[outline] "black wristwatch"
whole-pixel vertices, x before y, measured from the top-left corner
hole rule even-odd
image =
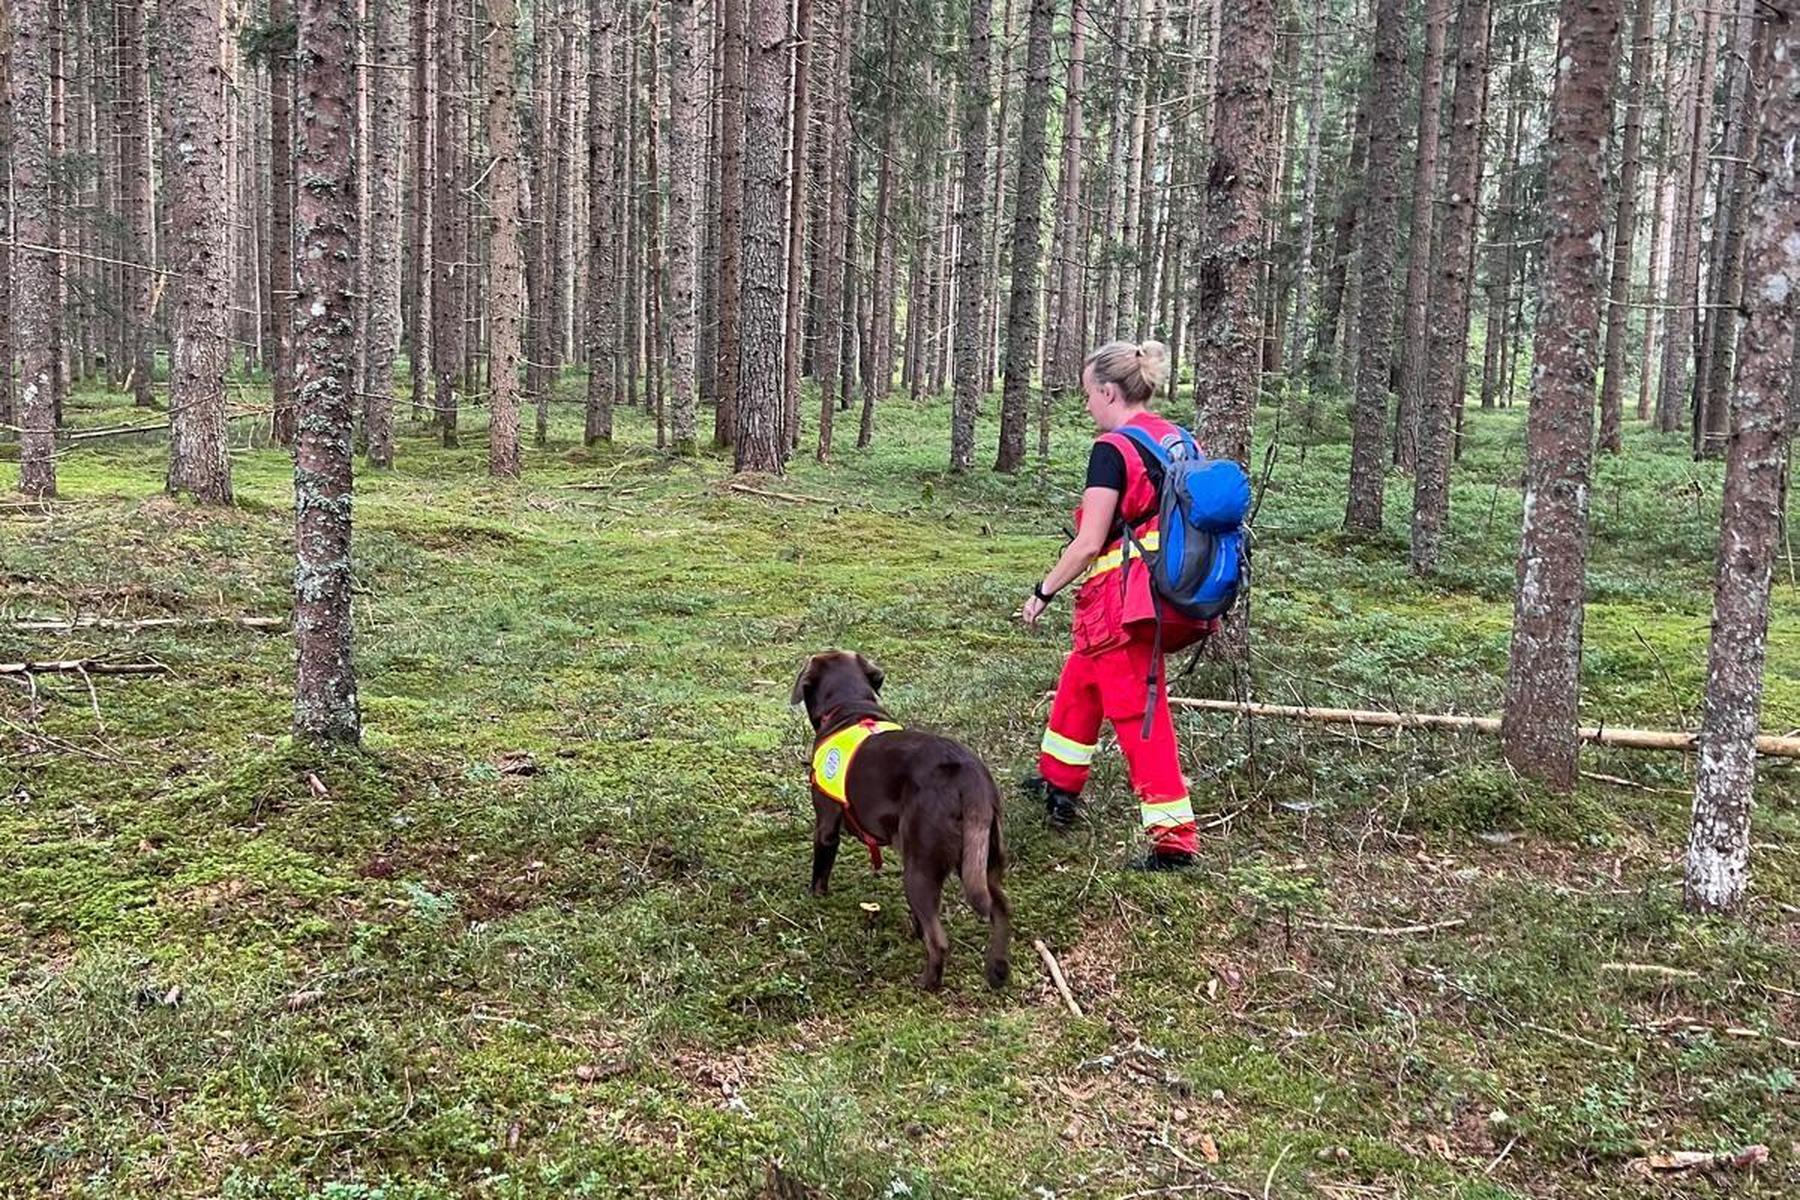
[[[1052,602],[1056,594],[1055,592],[1047,593],[1043,590],[1042,580],[1034,584],[1032,591],[1034,596],[1041,602],[1045,604]]]

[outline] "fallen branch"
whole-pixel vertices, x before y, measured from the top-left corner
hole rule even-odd
[[[1696,980],[1703,978],[1699,972],[1656,964],[1628,962],[1602,962],[1599,967],[1600,971],[1636,976],[1649,976],[1667,979]]]
[[[1502,722],[1497,718],[1459,715],[1313,707],[1181,697],[1170,697],[1170,705],[1209,711],[1319,722],[1393,728],[1419,728],[1499,734]],[[1577,730],[1580,740],[1613,748],[1695,751],[1697,735],[1691,732],[1586,726]],[[1769,757],[1800,758],[1800,737],[1760,735],[1755,739],[1758,752]]]
[[[0,663],[0,675],[30,675],[58,673],[81,674],[141,675],[168,673],[169,668],[160,662],[120,663],[102,662],[86,659],[56,661]]]
[[[1437,922],[1395,927],[1377,927],[1331,922],[1300,922],[1306,927],[1311,929],[1391,937],[1406,936],[1428,933],[1463,926],[1466,922],[1466,918],[1456,918]]]
[[[139,630],[157,628],[192,627],[219,625],[232,625],[249,629],[281,629],[286,627],[287,619],[280,617],[207,617],[191,618],[163,617],[134,620],[122,620],[93,616],[83,616],[70,620],[46,619],[27,619],[13,622],[12,628],[22,631],[53,632],[71,632],[77,629]]]
[[[1058,962],[1046,944],[1040,939],[1036,939],[1033,944],[1044,964],[1053,983],[1059,992],[1072,1015],[1078,1018],[1085,1016],[1074,998]]]
[[[739,482],[732,482],[727,485],[729,491],[785,501],[791,503],[820,504],[829,504],[834,502],[826,499],[775,491],[759,488]]]

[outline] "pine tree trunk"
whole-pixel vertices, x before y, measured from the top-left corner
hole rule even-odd
[[[987,374],[983,359],[981,328],[985,279],[983,248],[988,109],[991,100],[989,66],[992,21],[989,0],[970,0],[968,38],[961,85],[960,133],[962,182],[957,222],[955,368],[950,466],[953,472],[965,472],[972,467],[976,424]]]
[[[1338,337],[1344,298],[1348,289],[1349,268],[1354,254],[1354,243],[1363,202],[1362,187],[1366,165],[1370,120],[1370,105],[1366,94],[1359,102],[1355,117],[1351,146],[1341,178],[1338,208],[1334,219],[1331,258],[1320,300],[1320,316],[1316,326],[1308,374],[1315,392],[1334,378],[1331,366]]]
[[[1000,437],[996,471],[1015,473],[1024,460],[1029,406],[1029,386],[1035,346],[1042,196],[1045,159],[1045,125],[1049,103],[1050,43],[1055,12],[1054,0],[1031,0],[1027,39],[1027,60],[1019,139],[1019,169],[1013,221],[1010,293],[1006,336]]]
[[[1776,0],[1762,8],[1768,27],[1758,35],[1751,70],[1767,79],[1761,135],[1757,142],[1758,192],[1752,204],[1739,360],[1728,451],[1704,713],[1701,724],[1692,825],[1686,859],[1686,901],[1689,909],[1727,913],[1742,906],[1748,878],[1755,755],[1767,646],[1772,570],[1780,533],[1792,414],[1796,322],[1800,311],[1800,174],[1792,148],[1800,135],[1800,37],[1794,0]]]
[[[353,39],[354,9],[351,0],[298,0],[296,60],[300,105],[296,156],[305,187],[299,190],[296,215],[300,236],[293,310],[297,412],[295,444],[295,574],[294,623],[297,665],[294,713],[295,737],[355,744],[360,739],[360,718],[353,663],[352,610],[352,444],[354,376],[353,256],[358,214],[351,122],[354,93],[350,67],[343,52]]]
[[[465,354],[464,283],[469,270],[463,261],[467,254],[467,226],[461,219],[459,188],[468,181],[461,169],[459,135],[466,109],[463,93],[468,86],[466,75],[458,70],[462,22],[455,8],[456,0],[442,0],[437,22],[436,198],[434,202],[433,287],[431,309],[434,331],[431,359],[437,376],[432,419],[439,426],[445,447],[457,446],[457,405]]]
[[[1313,0],[1313,19],[1307,111],[1308,136],[1302,182],[1301,223],[1299,245],[1295,263],[1295,307],[1287,358],[1291,370],[1297,370],[1302,360],[1304,340],[1310,317],[1319,165],[1323,130],[1326,0]],[[1446,0],[1435,0],[1440,6]]]
[[[1631,33],[1630,83],[1626,99],[1625,121],[1613,239],[1601,398],[1600,450],[1614,454],[1622,453],[1622,399],[1625,382],[1625,342],[1631,314],[1631,279],[1638,219],[1638,196],[1642,162],[1643,112],[1648,86],[1655,0],[1638,0]]]
[[[521,137],[521,208],[524,215],[522,230],[527,319],[524,324],[525,396],[533,400],[537,416],[536,444],[542,448],[547,440],[549,378],[544,366],[549,361],[551,264],[554,222],[550,117],[554,84],[555,35],[548,21],[545,0],[539,0],[532,10],[528,122],[522,122],[530,131]]]
[[[410,291],[412,296],[411,323],[408,343],[413,420],[426,420],[433,377],[433,237],[435,116],[431,74],[434,42],[433,0],[412,0],[412,64],[411,69],[412,111],[409,124],[412,152],[410,239]]]
[[[798,439],[800,377],[804,352],[802,322],[805,314],[804,271],[808,202],[806,182],[808,159],[807,132],[810,119],[809,100],[810,50],[813,37],[813,0],[797,0],[794,12],[793,84],[787,124],[789,157],[786,275],[786,316],[784,334],[783,430],[786,438],[783,461]]]
[[[845,277],[843,247],[846,217],[846,159],[849,134],[848,105],[848,73],[853,34],[853,0],[818,0],[816,41],[821,52],[815,62],[821,78],[819,141],[817,148],[822,165],[822,218],[818,232],[820,270],[816,370],[820,400],[816,461],[824,463],[830,460],[834,419],[842,373],[841,353],[844,343],[841,313]]]
[[[1755,53],[1751,45],[1752,30],[1767,27],[1756,20],[1754,0],[1741,0],[1739,13],[1737,45],[1732,55],[1732,101],[1728,105],[1723,171],[1714,223],[1715,256],[1711,292],[1696,380],[1696,402],[1702,415],[1700,425],[1702,436],[1695,453],[1702,458],[1723,458],[1729,431],[1729,402],[1737,313],[1742,295],[1748,204],[1755,185],[1741,164],[1751,158],[1761,117],[1762,83],[1747,68]]]
[[[517,36],[515,0],[486,0],[485,129],[489,160],[487,171],[491,222],[490,251],[488,390],[489,394],[488,464],[490,476],[516,479],[521,473],[519,394],[521,349],[522,271],[521,267],[519,130],[513,67]]]
[[[662,86],[661,12],[652,7],[644,66],[646,84],[645,183],[642,197],[645,240],[644,286],[646,321],[646,411],[655,418],[655,445],[659,451],[667,447],[667,415],[664,377],[669,347],[664,338],[667,330],[664,291],[667,262],[662,230],[662,181],[659,171],[659,157],[666,161],[663,148],[667,125],[658,93]]]
[[[204,503],[230,504],[232,497],[230,460],[227,447],[224,374],[229,362],[227,319],[229,303],[225,226],[228,213],[224,187],[225,122],[221,78],[219,8],[205,0],[169,0],[160,13],[161,77],[164,91],[165,171],[172,235],[169,257],[174,300],[170,382],[170,452],[166,489],[172,494],[188,493]]]
[[[787,455],[784,415],[784,307],[786,296],[783,268],[784,191],[790,171],[781,139],[773,133],[782,127],[786,108],[787,6],[780,0],[748,0],[748,64],[744,114],[746,130],[755,134],[744,139],[744,175],[741,316],[741,387],[736,414],[735,467],[736,471],[781,474]]]
[[[1078,387],[1084,348],[1081,295],[1085,251],[1081,236],[1083,111],[1086,0],[1071,0],[1070,41],[1064,91],[1058,215],[1055,237],[1056,253],[1051,265],[1056,302],[1056,317],[1043,382],[1045,394],[1064,395]],[[1040,419],[1040,457],[1048,457],[1048,419]],[[1047,408],[1040,418],[1047,418]]]
[[[1434,268],[1426,382],[1419,411],[1419,435],[1410,559],[1413,572],[1420,575],[1435,570],[1448,517],[1452,414],[1460,382],[1466,377],[1466,345],[1471,286],[1470,266],[1477,212],[1482,103],[1487,69],[1489,0],[1464,0],[1457,30],[1457,67],[1447,159],[1446,197]]]
[[[1404,473],[1412,473],[1416,467],[1420,398],[1426,376],[1426,347],[1438,173],[1442,94],[1445,80],[1444,52],[1451,0],[1427,0],[1424,54],[1420,77],[1420,107],[1413,180],[1406,291],[1404,302],[1394,460]]]
[[[722,53],[720,124],[720,201],[718,279],[719,315],[717,380],[720,399],[715,414],[714,444],[721,448],[735,445],[742,351],[741,316],[745,134],[745,86],[746,70],[744,24],[745,0],[720,0]]]
[[[14,287],[13,222],[14,171],[12,129],[12,94],[14,89],[8,35],[0,27],[0,201],[0,278],[0,424],[20,424],[15,395]],[[119,256],[125,259],[128,249]]]
[[[1648,423],[1654,414],[1653,389],[1657,376],[1651,365],[1660,361],[1658,339],[1664,316],[1659,304],[1670,265],[1671,248],[1666,235],[1672,226],[1674,199],[1674,181],[1671,169],[1670,143],[1674,128],[1667,86],[1675,67],[1673,59],[1674,35],[1680,5],[1674,0],[1670,1],[1666,35],[1662,39],[1662,61],[1656,75],[1659,98],[1657,168],[1648,259],[1648,278],[1644,296],[1646,307],[1644,343],[1639,361],[1638,420]]]
[[[1124,204],[1129,136],[1128,126],[1130,94],[1129,56],[1132,0],[1113,0],[1113,19],[1108,44],[1111,53],[1108,83],[1110,88],[1109,153],[1105,168],[1105,204],[1101,245],[1097,340],[1104,341],[1121,336],[1119,321],[1119,287],[1122,274],[1120,228]]]
[[[1008,167],[1006,150],[1009,132],[1008,115],[1013,71],[1011,50],[1015,41],[1014,0],[1003,0],[1000,28],[1000,50],[997,63],[990,63],[999,106],[993,125],[992,186],[987,207],[987,225],[982,235],[987,255],[982,293],[983,309],[981,327],[982,395],[992,393],[999,369],[998,355],[1000,346],[1002,235]]]
[[[1717,9],[1707,0],[1699,0],[1698,61],[1678,101],[1683,114],[1680,184],[1673,238],[1674,261],[1667,284],[1663,353],[1658,403],[1658,428],[1667,434],[1680,428],[1680,401],[1686,395],[1695,337],[1695,306],[1699,299],[1700,233],[1703,203],[1708,177],[1716,50]]]
[[[48,243],[65,252],[73,248],[69,218],[73,209],[68,193],[67,113],[67,70],[65,62],[67,33],[64,11],[65,0],[51,0],[49,7],[50,108],[49,139],[51,201]],[[52,411],[55,426],[63,426],[69,374],[67,317],[69,294],[69,261],[64,252],[51,258],[56,300],[49,314],[48,336],[52,360]],[[222,100],[218,103],[221,118],[219,128],[223,133]]]
[[[1404,103],[1405,40],[1403,0],[1378,0],[1372,70],[1372,114],[1365,188],[1364,256],[1360,295],[1362,336],[1359,344],[1349,483],[1345,527],[1354,533],[1373,534],[1381,530],[1387,457],[1384,443],[1388,414],[1393,294],[1393,263],[1397,233],[1398,204],[1397,189],[1401,114]]]
[[[29,497],[52,497],[57,491],[53,377],[55,369],[49,332],[57,295],[53,253],[33,248],[53,246],[51,212],[54,203],[48,136],[50,103],[49,6],[59,0],[13,0],[10,13],[11,179],[14,236],[19,244],[14,253],[13,335],[22,359],[16,417],[21,427],[20,490]]]
[[[713,411],[716,437],[718,402],[718,277],[720,194],[719,120],[722,96],[723,38],[714,17],[722,13],[722,5],[716,0],[709,17],[700,22],[700,43],[696,48],[696,58],[704,51],[708,64],[708,85],[703,96],[699,151],[697,157],[705,176],[705,200],[698,220],[701,241],[697,266],[698,308],[696,364],[696,380],[699,408]]]
[[[295,410],[293,372],[294,216],[293,85],[292,62],[294,52],[291,0],[269,0],[269,19],[275,34],[269,49],[271,167],[270,286],[269,307],[273,334],[270,345],[274,440],[284,445],[293,445]],[[141,185],[149,209],[151,184],[147,168]],[[154,322],[154,302],[146,298],[145,325]],[[174,289],[178,282],[172,279],[168,286]]]
[[[614,181],[619,174],[613,146],[623,119],[618,111],[615,83],[618,7],[612,0],[589,0],[590,51],[588,83],[589,127],[587,138],[589,170],[589,201],[588,250],[589,300],[587,334],[588,380],[584,413],[584,446],[612,441],[619,368],[619,291],[615,258],[618,230],[615,218],[618,202]]]
[[[881,83],[881,137],[877,170],[876,201],[870,238],[873,248],[870,361],[863,375],[862,409],[857,442],[858,448],[866,448],[872,443],[876,405],[887,397],[893,385],[895,321],[896,249],[893,213],[895,182],[894,162],[899,101],[895,87],[895,60],[899,19],[898,7],[889,6],[885,14]]]
[[[122,69],[122,119],[126,129],[120,147],[125,211],[123,225],[129,251],[124,256],[132,265],[124,271],[125,293],[121,301],[125,313],[127,389],[133,394],[135,406],[148,407],[155,405],[151,348],[157,279],[154,273],[153,224],[149,130],[149,47],[145,36],[143,7],[134,0],[118,0]]]
[[[913,247],[910,255],[904,381],[910,399],[917,401],[925,386],[927,341],[931,321],[930,306],[935,217],[932,206],[935,193],[935,173],[938,163],[932,132],[928,127],[916,148],[910,211]],[[931,68],[926,63],[926,87],[931,85]]]
[[[697,453],[697,401],[696,374],[698,331],[698,259],[700,232],[695,206],[704,191],[699,159],[704,132],[704,116],[698,89],[700,65],[703,57],[694,0],[670,0],[670,110],[668,136],[670,182],[667,243],[670,418],[674,453],[688,457]]]
[[[1162,78],[1159,44],[1162,15],[1158,0],[1143,0],[1148,14],[1142,23],[1144,85],[1140,101],[1141,153],[1136,156],[1135,181],[1131,210],[1135,215],[1136,239],[1132,253],[1137,268],[1135,298],[1139,319],[1132,327],[1140,338],[1165,337],[1162,314],[1158,311],[1156,283],[1158,210],[1160,202],[1167,197],[1168,188],[1158,184],[1163,105],[1159,85]]]
[[[406,47],[401,0],[370,0],[375,7],[373,38],[376,69],[372,140],[374,160],[371,173],[374,192],[368,241],[371,256],[367,335],[367,379],[365,383],[365,425],[370,465],[384,467],[393,465],[394,362],[400,335],[401,174],[404,148],[402,144],[401,91],[406,85]]]
[[[1577,720],[1585,588],[1595,375],[1600,361],[1600,329],[1606,296],[1602,281],[1608,142],[1623,0],[1561,0],[1557,73],[1550,117],[1544,274],[1533,348],[1533,372],[1521,538],[1502,737],[1503,752],[1514,769],[1564,792],[1573,788],[1577,773]]]
[[[1488,216],[1488,308],[1484,332],[1484,355],[1480,407],[1491,410],[1510,391],[1511,379],[1505,376],[1506,349],[1515,331],[1509,328],[1515,248],[1523,235],[1519,209],[1523,120],[1523,97],[1527,74],[1525,60],[1522,53],[1509,74],[1512,85],[1496,204]],[[1458,459],[1462,444],[1460,419],[1456,432]]]
[[[1276,120],[1272,74],[1276,34],[1274,0],[1245,0],[1225,11],[1215,92],[1210,164],[1205,186],[1204,239],[1196,301],[1199,326],[1195,349],[1195,402],[1198,440],[1209,455],[1248,464],[1262,350],[1261,317],[1256,288],[1264,236],[1264,202],[1267,195]]]

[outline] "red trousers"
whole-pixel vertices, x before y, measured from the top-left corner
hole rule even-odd
[[[1157,681],[1149,737],[1144,737],[1143,722],[1148,695],[1147,680],[1154,651],[1148,638],[1134,638],[1125,645],[1107,650],[1071,653],[1065,661],[1041,747],[1040,773],[1050,785],[1078,795],[1087,780],[1103,720],[1111,720],[1139,802],[1141,822],[1156,849],[1193,851],[1197,837],[1186,781],[1180,769],[1178,749],[1166,691],[1166,674],[1161,663],[1156,663]]]

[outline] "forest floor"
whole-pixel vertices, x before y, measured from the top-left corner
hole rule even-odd
[[[291,465],[277,448],[236,454],[237,508],[220,513],[163,497],[161,435],[80,445],[59,462],[63,500],[0,503],[0,659],[156,658],[169,674],[0,680],[0,1195],[300,1197],[1251,1197],[1794,1196],[1800,1172],[1800,773],[1766,762],[1759,785],[1751,907],[1742,922],[1693,919],[1679,905],[1692,761],[1677,753],[1585,752],[1578,792],[1552,797],[1512,776],[1491,741],[1182,714],[1179,728],[1205,834],[1201,868],[1176,878],[1131,872],[1136,816],[1115,753],[1104,751],[1084,820],[1060,837],[1022,800],[1007,816],[1016,935],[1012,986],[981,986],[977,922],[953,900],[947,988],[923,996],[896,870],[874,876],[847,850],[829,899],[808,898],[807,728],[787,694],[808,652],[850,646],[882,662],[896,718],[954,733],[987,757],[1007,790],[1030,767],[1067,631],[1025,632],[1013,613],[1059,547],[1087,442],[1078,408],[1061,410],[1053,460],[1016,478],[945,475],[946,409],[888,404],[874,450],[798,461],[776,497],[729,490],[727,461],[658,457],[642,416],[625,416],[616,450],[575,445],[582,380],[568,377],[549,449],[528,449],[522,484],[487,480],[480,427],[452,452],[405,426],[396,468],[357,479],[355,621],[366,752],[319,756],[290,742],[291,646],[285,634],[228,626],[21,632],[24,617],[283,616],[291,591]],[[1511,616],[1524,411],[1471,412],[1442,575],[1420,583],[1404,567],[1408,481],[1391,479],[1386,536],[1361,543],[1339,533],[1348,435],[1336,403],[1308,442],[1299,405],[1260,415],[1255,462],[1279,439],[1258,520],[1250,689],[1267,701],[1497,713]],[[1624,458],[1602,462],[1595,486],[1583,719],[1691,729],[1702,694],[1721,468],[1634,427]],[[1800,726],[1800,593],[1791,559],[1778,571],[1765,727]],[[1768,1147],[1762,1166],[1639,1175],[1643,1155]],[[1086,1016],[1066,1012],[1031,951],[1034,937],[1056,949]],[[82,392],[72,414],[89,426],[131,422],[118,397]],[[1176,690],[1228,695],[1230,676],[1205,666]]]

